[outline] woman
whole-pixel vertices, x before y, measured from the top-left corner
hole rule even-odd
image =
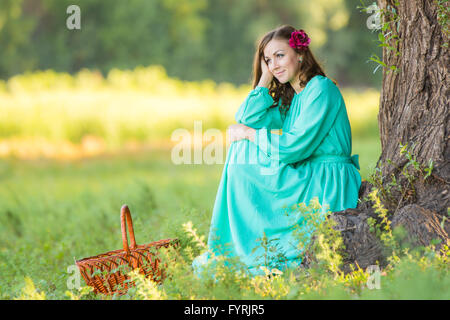
[[[351,130],[345,104],[337,85],[327,77],[309,49],[310,39],[303,30],[297,30],[291,26],[284,25],[266,34],[260,41],[254,57],[253,88],[237,112],[235,118],[238,123],[227,128],[231,142],[215,202],[208,241],[210,251],[196,258],[193,263],[194,271],[198,274],[202,267],[211,260],[211,253],[239,258],[252,274],[259,274],[264,250],[258,240],[265,236],[267,240],[276,239],[276,247],[282,254],[284,262],[278,268],[297,266],[301,263],[301,256],[292,231],[293,224],[301,225],[301,217],[293,222],[285,213],[287,208],[299,203],[309,204],[312,199],[317,197],[321,206],[333,212],[356,207],[361,180],[359,171],[358,155],[351,156]]]

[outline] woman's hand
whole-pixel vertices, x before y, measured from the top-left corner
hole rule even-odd
[[[263,57],[261,57],[261,66],[262,74],[258,84],[258,86],[268,87],[272,81],[273,79],[273,75],[270,71]]]
[[[230,125],[227,129],[227,135],[228,133],[230,143],[240,140],[245,139],[247,139],[253,142],[255,138],[256,130],[252,128],[242,124],[232,124],[234,125]]]

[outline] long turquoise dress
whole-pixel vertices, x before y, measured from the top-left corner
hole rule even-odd
[[[301,217],[294,221],[286,215],[286,208],[299,203],[309,204],[314,197],[318,198],[320,205],[332,212],[339,211],[349,208],[356,208],[361,181],[359,170],[358,155],[350,156],[352,148],[351,131],[345,104],[338,87],[327,77],[316,75],[307,84],[304,89],[293,97],[289,110],[285,113],[279,108],[269,108],[274,101],[267,88],[257,86],[249,94],[235,115],[236,121],[256,129],[255,141],[241,140],[233,142],[229,147],[213,210],[208,242],[208,248],[216,255],[225,254],[229,257],[238,257],[248,268],[251,274],[261,274],[261,256],[265,252],[258,240],[265,236],[273,241],[285,257],[284,267],[298,266],[301,262],[301,253],[296,245],[292,230],[293,223],[301,224]],[[194,259],[193,263],[194,273],[199,275],[204,265],[210,262],[210,252],[206,252]]]

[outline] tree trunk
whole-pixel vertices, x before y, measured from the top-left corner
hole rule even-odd
[[[364,180],[360,190],[360,201],[357,208],[333,213],[332,217],[338,224],[337,228],[341,230],[348,257],[345,262],[344,270],[349,270],[348,265],[357,262],[361,269],[379,262],[382,266],[385,261],[382,245],[370,231],[367,222],[368,217],[378,218],[368,197],[373,187],[378,189],[383,206],[387,209],[392,228],[403,226],[411,243],[427,246],[433,238],[441,239],[444,244],[449,238],[449,223],[444,218],[450,205],[449,183],[450,179],[449,116],[449,83],[448,68],[450,64],[448,48],[442,45],[449,40],[438,20],[438,5],[433,0],[378,0],[378,6],[385,12],[382,16],[382,23],[397,19],[389,24],[389,29],[381,32],[386,35],[387,43],[391,48],[383,47],[383,61],[387,66],[383,68],[383,79],[378,118],[382,150],[377,166],[383,180],[373,186]],[[400,149],[404,144],[422,167],[418,170]],[[434,168],[430,176],[424,179],[430,159],[434,162]],[[394,177],[401,190],[391,186]],[[445,220],[443,229],[440,223]]]

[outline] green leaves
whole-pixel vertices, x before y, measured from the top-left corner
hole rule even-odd
[[[269,239],[263,231],[263,236],[255,241],[260,244],[253,248],[251,252],[253,255],[257,250],[261,248],[263,249],[263,253],[259,256],[257,256],[255,260],[260,261],[259,265],[269,269],[281,269],[283,264],[287,261],[285,254],[281,249],[278,242],[281,238],[273,238]]]
[[[379,11],[383,21],[384,21],[379,29],[378,38],[378,47],[386,48],[388,53],[392,51],[395,57],[401,54],[398,49],[400,40],[398,36],[398,33],[400,25],[400,21],[399,17],[395,8],[389,5],[388,4],[387,9],[381,9]],[[400,70],[397,66],[393,65],[388,65],[379,58],[375,53],[368,59],[378,64],[378,66],[374,69],[373,74],[381,67],[387,68],[389,73],[390,72],[398,73]],[[396,32],[390,27],[396,26]],[[398,2],[395,2],[396,7]]]

